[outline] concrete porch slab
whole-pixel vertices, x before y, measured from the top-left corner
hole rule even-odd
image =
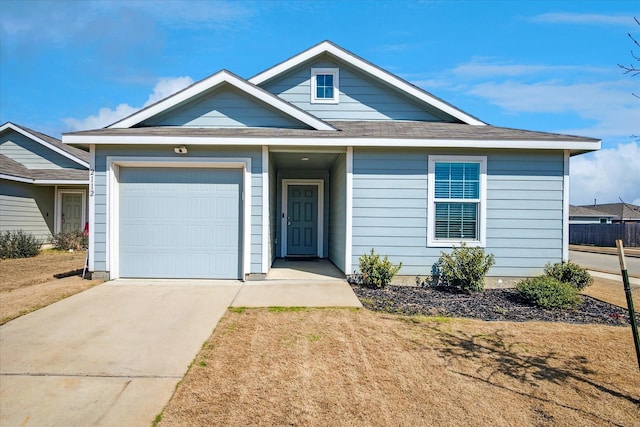
[[[327,259],[305,260],[276,259],[266,276],[266,280],[320,280],[324,281],[339,280],[344,280],[345,275]]]
[[[277,280],[257,282],[247,282],[241,289],[231,305],[233,307],[270,307],[274,306],[287,307],[354,307],[361,308],[362,305],[347,282],[343,280],[337,280],[323,281]]]

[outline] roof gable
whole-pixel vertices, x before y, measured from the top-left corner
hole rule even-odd
[[[400,120],[461,123],[458,119],[412,97],[392,86],[367,74],[334,56],[325,53],[317,56],[264,83],[261,87],[304,110],[324,120]],[[338,96],[336,102],[326,103],[317,102],[312,99],[312,74],[313,70],[334,70],[339,78]]]
[[[3,145],[6,145],[2,151],[9,151],[9,145],[14,146],[15,151],[20,151],[29,152],[30,157],[40,158],[45,167],[39,167],[35,166],[30,169],[65,168],[77,169],[77,165],[87,169],[89,168],[89,153],[83,150],[77,148],[64,145],[61,141],[49,136],[15,124],[8,122],[0,126],[0,135],[4,135],[3,140],[7,139]],[[21,140],[30,144],[35,148],[30,150],[26,147],[21,147],[20,141],[10,141],[10,137],[7,136],[13,132]]]
[[[180,111],[184,112],[196,103],[201,102],[203,98],[218,91],[223,87],[230,88],[235,95],[242,94],[235,99],[241,98],[245,100],[251,99],[254,104],[265,106],[272,114],[272,118],[277,116],[286,118],[288,122],[296,122],[313,129],[322,130],[335,130],[331,125],[288,103],[268,92],[225,70],[223,70],[190,86],[183,90],[129,116],[107,127],[110,128],[128,128],[147,125],[168,120],[168,115],[172,112]],[[195,110],[190,110],[192,116]],[[196,117],[191,117],[192,121]]]
[[[450,116],[463,123],[474,125],[485,125],[485,123],[423,90],[350,52],[345,50],[329,41],[324,41],[297,55],[275,66],[264,71],[249,79],[250,83],[260,86],[264,86],[294,69],[323,55],[328,55],[346,63],[360,72],[380,81],[399,92],[429,106],[445,115]]]

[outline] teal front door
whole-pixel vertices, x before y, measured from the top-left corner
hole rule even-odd
[[[287,256],[314,256],[318,255],[317,249],[318,229],[318,187],[314,185],[289,185],[287,195]]]

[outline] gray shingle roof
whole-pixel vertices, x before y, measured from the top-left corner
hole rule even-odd
[[[610,214],[618,219],[631,220],[640,220],[640,206],[630,204],[626,203],[614,203],[610,204],[606,204],[588,205],[582,206],[599,212],[602,214]]]
[[[578,206],[570,205],[569,214],[572,217],[590,217],[613,218],[617,216],[613,214],[609,214],[584,206]]]
[[[19,128],[32,135],[37,137],[67,153],[85,162],[89,163],[89,154],[87,151],[74,147],[64,144],[59,140],[48,135],[41,133],[20,125],[11,122],[11,126],[12,125]]]
[[[491,126],[477,126],[454,123],[407,121],[327,121],[339,131],[328,131],[297,129],[271,128],[197,128],[175,127],[143,127],[120,129],[111,128],[74,132],[65,135],[106,136],[143,136],[222,137],[293,138],[375,138],[416,139],[473,140],[491,140],[564,141],[597,142],[598,139],[569,135],[532,131]]]
[[[0,174],[7,175],[13,177],[36,181],[42,180],[55,181],[80,181],[85,182],[89,180],[89,170],[63,169],[28,169],[21,164],[11,159],[4,155],[0,154]]]

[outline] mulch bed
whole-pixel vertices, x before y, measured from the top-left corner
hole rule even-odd
[[[584,295],[580,296],[582,303],[577,309],[543,309],[522,300],[514,289],[488,289],[483,292],[471,294],[458,293],[441,287],[388,286],[382,289],[373,289],[352,284],[352,289],[366,308],[371,310],[410,315],[442,316],[472,318],[493,321],[542,321],[587,324],[630,325],[628,310]],[[636,316],[640,323],[640,316],[636,312]]]

